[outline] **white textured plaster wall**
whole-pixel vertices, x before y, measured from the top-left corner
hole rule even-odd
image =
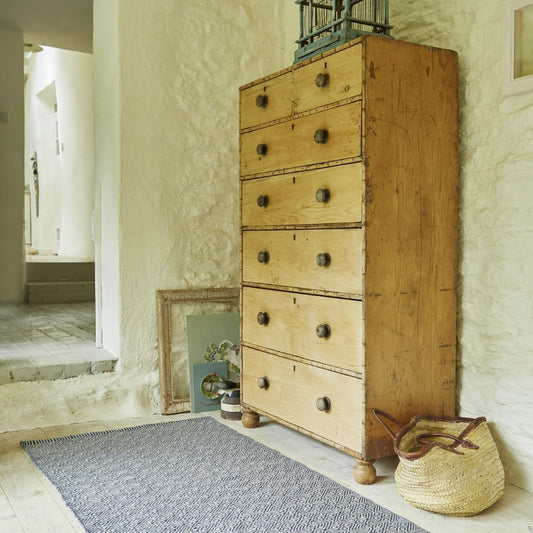
[[[502,97],[503,21],[503,3],[499,0],[483,0],[436,2],[432,0],[390,0],[394,37],[458,51],[460,60],[460,199],[458,355],[458,410],[464,416],[486,416],[496,437],[509,482],[531,491],[533,487],[533,430],[530,422],[533,409],[533,278],[531,267],[533,260],[533,99],[533,93]]]
[[[29,185],[31,198],[30,219],[27,223],[31,224],[31,247],[43,254],[57,253],[55,229],[60,225],[61,215],[60,201],[62,180],[60,163],[56,154],[55,131],[55,115],[54,108],[56,101],[56,85],[54,79],[46,79],[45,83],[40,83],[37,90],[33,83],[35,76],[31,76],[25,84],[25,154],[24,159],[25,183]],[[38,180],[34,182],[32,163],[31,159],[36,152],[37,158]]]
[[[24,81],[23,64],[23,39],[22,32],[0,29],[0,177],[0,303],[21,303],[23,299],[24,253],[23,240],[24,186],[23,170],[24,144],[24,127],[23,85]]]
[[[49,382],[17,383],[1,386],[0,431],[88,420],[142,415],[159,411],[155,290],[238,285],[238,86],[291,64],[297,33],[297,10],[291,2],[250,0],[177,2],[173,0],[150,2],[143,0],[94,0],[94,59],[96,175],[102,198],[100,208],[102,231],[97,251],[101,258],[103,347],[121,358],[116,373]]]
[[[90,260],[94,259],[94,247],[91,237],[91,213],[94,207],[95,180],[94,129],[92,70],[92,54],[62,50],[58,50],[58,70],[62,74],[58,81],[56,89],[57,93],[63,175],[61,241],[58,254]]]
[[[92,260],[94,256],[94,248],[91,238],[91,212],[94,206],[94,143],[92,77],[92,58],[91,54],[44,47],[43,51],[32,55],[28,70],[29,77],[25,85],[25,143],[26,147],[25,166],[26,183],[30,185],[32,218],[32,247],[42,252],[55,252],[59,255]],[[39,174],[39,217],[36,216],[36,203],[31,160],[34,150],[37,154]],[[56,154],[56,117],[59,130],[60,154]],[[56,227],[60,228],[59,248],[56,243]],[[53,110],[57,103],[57,115]]]
[[[237,286],[239,269],[238,212],[238,86],[291,63],[297,29],[291,37],[286,32],[287,1],[281,0],[268,2],[244,0],[225,2],[206,0],[191,2],[129,0],[119,2],[120,39],[121,115],[121,205],[120,209],[121,341],[125,368],[138,367],[152,374],[153,384],[157,381],[155,293],[157,289],[176,289]]]

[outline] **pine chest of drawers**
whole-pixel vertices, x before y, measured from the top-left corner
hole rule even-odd
[[[372,408],[384,409],[404,423],[418,413],[452,416],[455,411],[456,277],[458,78],[457,57],[454,52],[369,35],[240,88],[241,293],[242,397],[244,426],[256,427],[262,414],[352,454],[356,461],[354,476],[359,483],[373,483],[376,459],[393,454],[392,442],[372,415]]]

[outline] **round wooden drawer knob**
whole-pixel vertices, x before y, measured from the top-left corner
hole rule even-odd
[[[259,312],[257,315],[257,321],[259,325],[267,325],[269,322],[269,314],[266,312]]]
[[[257,381],[257,384],[260,389],[268,389],[269,385],[269,381],[267,377],[263,376],[264,377],[259,377]]]
[[[330,192],[328,189],[322,188],[316,191],[315,197],[318,203],[325,203],[329,202],[330,198]]]
[[[319,411],[329,411],[331,407],[331,402],[329,398],[327,397],[321,397],[316,400],[316,406]]]
[[[327,253],[318,253],[316,257],[316,262],[319,267],[327,267],[329,266],[331,262],[331,258],[329,254]]]
[[[267,144],[261,143],[256,146],[256,153],[259,155],[266,155],[268,150]]]
[[[257,198],[257,205],[260,207],[267,207],[269,203],[269,199],[268,195],[259,195]]]
[[[320,73],[316,76],[315,81],[315,85],[320,88],[324,88],[325,87],[329,84],[330,78],[329,74],[327,73]]]
[[[269,252],[267,251],[259,251],[257,255],[257,260],[260,264],[261,263],[265,264],[269,262]]]
[[[327,324],[321,324],[316,327],[316,335],[320,338],[329,338],[331,334],[331,329],[329,325]]]
[[[314,134],[314,139],[315,143],[322,144],[323,144],[327,143],[329,136],[328,130],[324,129],[317,129]]]
[[[259,108],[263,108],[267,107],[268,103],[268,96],[264,94],[261,94],[257,96],[255,102],[257,107]]]

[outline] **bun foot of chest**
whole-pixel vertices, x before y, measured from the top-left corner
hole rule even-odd
[[[242,417],[241,421],[243,426],[247,428],[255,428],[259,426],[259,422],[260,418],[258,414],[246,407],[244,407],[243,410]]]
[[[365,461],[361,459],[356,459],[356,464],[353,470],[353,476],[355,480],[358,484],[368,485],[373,484],[376,478],[376,470],[374,466],[373,467],[374,460],[369,461]]]

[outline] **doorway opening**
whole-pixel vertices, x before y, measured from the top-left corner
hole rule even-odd
[[[95,244],[92,232],[95,201],[92,76],[92,54],[49,47],[37,47],[39,53],[25,54],[25,187],[24,191],[25,211],[24,233],[26,258],[25,304],[21,306],[3,306],[0,310],[0,383],[44,379],[56,379],[91,373],[112,371],[117,360],[102,348],[101,332],[96,329],[95,288]]]

